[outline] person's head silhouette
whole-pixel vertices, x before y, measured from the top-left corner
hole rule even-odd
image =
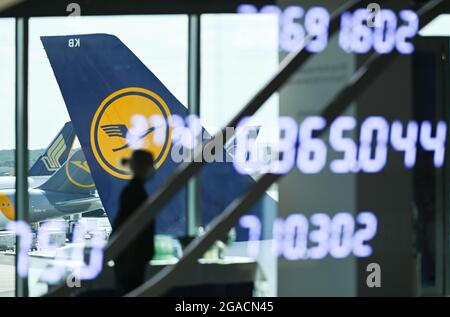
[[[129,159],[123,159],[122,163],[129,166],[133,174],[134,178],[144,181],[148,178],[149,174],[154,171],[154,159],[152,153],[148,151],[144,150],[135,150],[132,155]]]

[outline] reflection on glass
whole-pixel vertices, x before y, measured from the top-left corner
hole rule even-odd
[[[15,23],[14,19],[7,19],[1,18],[0,23],[0,61],[0,107],[1,111],[0,120],[1,131],[0,144],[0,254],[0,296],[14,296],[15,290],[15,239],[14,232],[7,228],[7,224],[14,216],[14,207],[13,207],[15,187],[15,157],[14,153],[15,145]]]
[[[103,259],[103,248],[107,241],[111,232],[111,225],[104,208],[91,173],[90,161],[86,159],[76,132],[83,128],[75,124],[69,115],[68,106],[55,77],[56,73],[49,62],[48,51],[44,50],[42,36],[81,34],[97,34],[101,33],[114,35],[129,47],[147,67],[151,69],[180,101],[186,105],[187,92],[187,18],[183,16],[135,16],[131,17],[82,17],[78,19],[60,18],[30,18],[29,51],[29,123],[30,181],[35,189],[30,189],[30,227],[34,237],[29,258],[29,287],[31,296],[38,296],[44,294],[54,287],[64,284],[70,288],[78,288],[86,281],[98,277],[101,270]],[[83,95],[83,91],[76,91],[81,86],[73,85],[70,92]],[[116,134],[111,129],[106,132]]]
[[[224,127],[245,104],[271,77],[277,71],[279,63],[278,18],[274,15],[221,15],[208,14],[202,15],[201,28],[201,93],[200,116],[203,126],[211,135]],[[246,260],[258,265],[254,294],[262,296],[276,296],[276,273],[277,259],[273,256],[272,225],[277,211],[278,191],[276,186],[272,186],[260,201],[240,219],[232,231],[234,237],[221,254],[239,268],[239,261]],[[211,205],[221,210],[242,193],[260,177],[260,171],[253,173],[241,173],[235,170],[232,162],[239,160],[239,147],[240,132],[236,129],[236,135],[225,147],[227,155],[233,158],[225,162],[208,164],[202,173],[201,186],[217,189],[203,198],[202,205],[202,214],[210,214]],[[256,130],[255,136],[263,146],[269,144],[271,137],[270,129],[259,129],[259,127],[271,126],[279,114],[279,101],[278,94],[274,94],[250,120]],[[208,256],[221,249],[217,242],[208,253]],[[271,154],[265,153],[263,158],[268,159]],[[247,282],[243,276],[243,285]],[[234,269],[230,265],[230,273]]]

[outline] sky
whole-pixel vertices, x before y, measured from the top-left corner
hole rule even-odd
[[[29,32],[29,149],[45,148],[65,123],[70,120],[63,99],[40,40],[40,36],[97,33],[107,33],[117,35],[169,89],[186,107],[187,103],[187,78],[188,20],[186,15],[95,17],[70,18],[66,17],[38,18],[30,19]],[[202,121],[209,132],[213,133],[228,121],[278,68],[278,49],[277,21],[275,17],[267,15],[228,15],[205,15],[202,19],[202,90],[201,103]],[[14,65],[14,19],[0,19],[0,149],[14,149],[14,104],[15,100]],[[278,114],[278,100],[275,95],[261,111],[259,115],[267,118]]]

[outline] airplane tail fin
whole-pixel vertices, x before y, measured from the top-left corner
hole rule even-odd
[[[31,176],[47,176],[51,175],[62,166],[67,159],[69,155],[71,148],[75,138],[75,133],[74,128],[71,122],[67,122],[49,145],[45,151],[36,161],[30,169],[28,175]]]
[[[150,194],[160,188],[175,171],[180,163],[171,158],[172,141],[169,117],[175,115],[187,117],[187,110],[151,71],[139,59],[126,45],[115,36],[107,34],[86,34],[84,35],[52,36],[40,37],[73,123],[76,129],[78,138],[90,167],[101,201],[111,223],[115,221],[117,214],[120,194],[130,177],[130,173],[121,163],[121,159],[130,156],[132,152],[128,136],[136,120],[145,126],[137,136],[138,141],[153,153],[157,170],[153,179],[147,183],[146,188]],[[240,175],[236,172],[230,162],[220,163],[214,162],[206,165],[201,172],[201,204],[202,224],[206,225],[228,205],[236,197],[247,190],[254,182],[250,176]],[[185,187],[171,199],[159,213],[156,220],[156,232],[177,236],[185,234],[186,225],[187,193]],[[154,144],[153,130],[164,125],[164,140],[159,145]],[[150,118],[155,115],[162,116],[166,120],[161,125],[147,126],[151,124]],[[262,212],[262,207],[258,204],[250,212]]]
[[[156,191],[175,170],[178,164],[170,159],[171,138],[168,122],[170,116],[176,114],[182,116],[187,115],[187,110],[140,60],[134,53],[115,36],[107,34],[87,34],[85,35],[55,36],[40,37],[68,110],[71,119],[77,132],[77,136],[90,167],[100,198],[111,223],[115,221],[118,210],[118,197],[130,178],[130,172],[121,163],[122,159],[130,156],[133,150],[128,141],[127,135],[133,129],[132,120],[136,115],[148,118],[154,115],[161,115],[166,119],[164,144],[160,146],[154,145],[152,127],[148,127],[147,132],[143,133],[139,140],[148,145],[148,149],[154,154],[157,172],[146,188],[149,193]],[[186,193],[183,189],[166,207],[157,221],[157,230],[178,234],[183,233],[186,210]]]
[[[78,149],[73,151],[67,161],[44,183],[38,188],[43,190],[57,192],[61,192],[73,194],[82,194],[84,195],[93,193],[95,190],[95,185],[91,175],[90,169],[82,150]]]

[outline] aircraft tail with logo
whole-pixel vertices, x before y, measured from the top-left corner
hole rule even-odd
[[[78,194],[87,195],[92,194],[95,190],[95,186],[88,163],[81,149],[75,149],[70,155],[66,162],[44,183],[40,186],[38,188],[48,192],[57,192],[71,194]]]
[[[157,170],[153,179],[147,183],[147,192],[152,193],[163,184],[175,171],[179,164],[171,158],[172,140],[171,129],[168,118],[175,114],[184,117],[188,114],[187,110],[176,98],[124,43],[114,36],[106,34],[89,34],[66,36],[45,36],[40,38],[42,42],[78,136],[82,148],[90,167],[97,190],[110,221],[115,222],[120,194],[130,177],[130,173],[121,163],[121,159],[131,155],[133,146],[132,139],[153,153]],[[250,176],[240,175],[234,169],[232,163],[208,163],[202,170],[200,175],[202,224],[206,225],[226,207],[236,197],[247,190],[255,182]],[[158,233],[167,233],[177,236],[185,234],[186,224],[186,189],[184,188],[162,209],[156,220],[156,228]],[[155,115],[165,118],[164,123],[158,126],[150,126],[148,119]],[[258,203],[248,212],[261,216],[263,209],[263,203]],[[163,142],[155,144],[153,135],[157,130],[163,137]],[[273,207],[275,202],[270,198],[264,197],[264,205]],[[142,126],[139,132],[132,131],[135,124]],[[238,237],[247,233],[238,230]]]
[[[50,176],[62,166],[67,159],[69,155],[71,148],[75,138],[75,132],[73,126],[71,122],[67,122],[49,145],[43,154],[38,158],[29,171],[28,176]]]

